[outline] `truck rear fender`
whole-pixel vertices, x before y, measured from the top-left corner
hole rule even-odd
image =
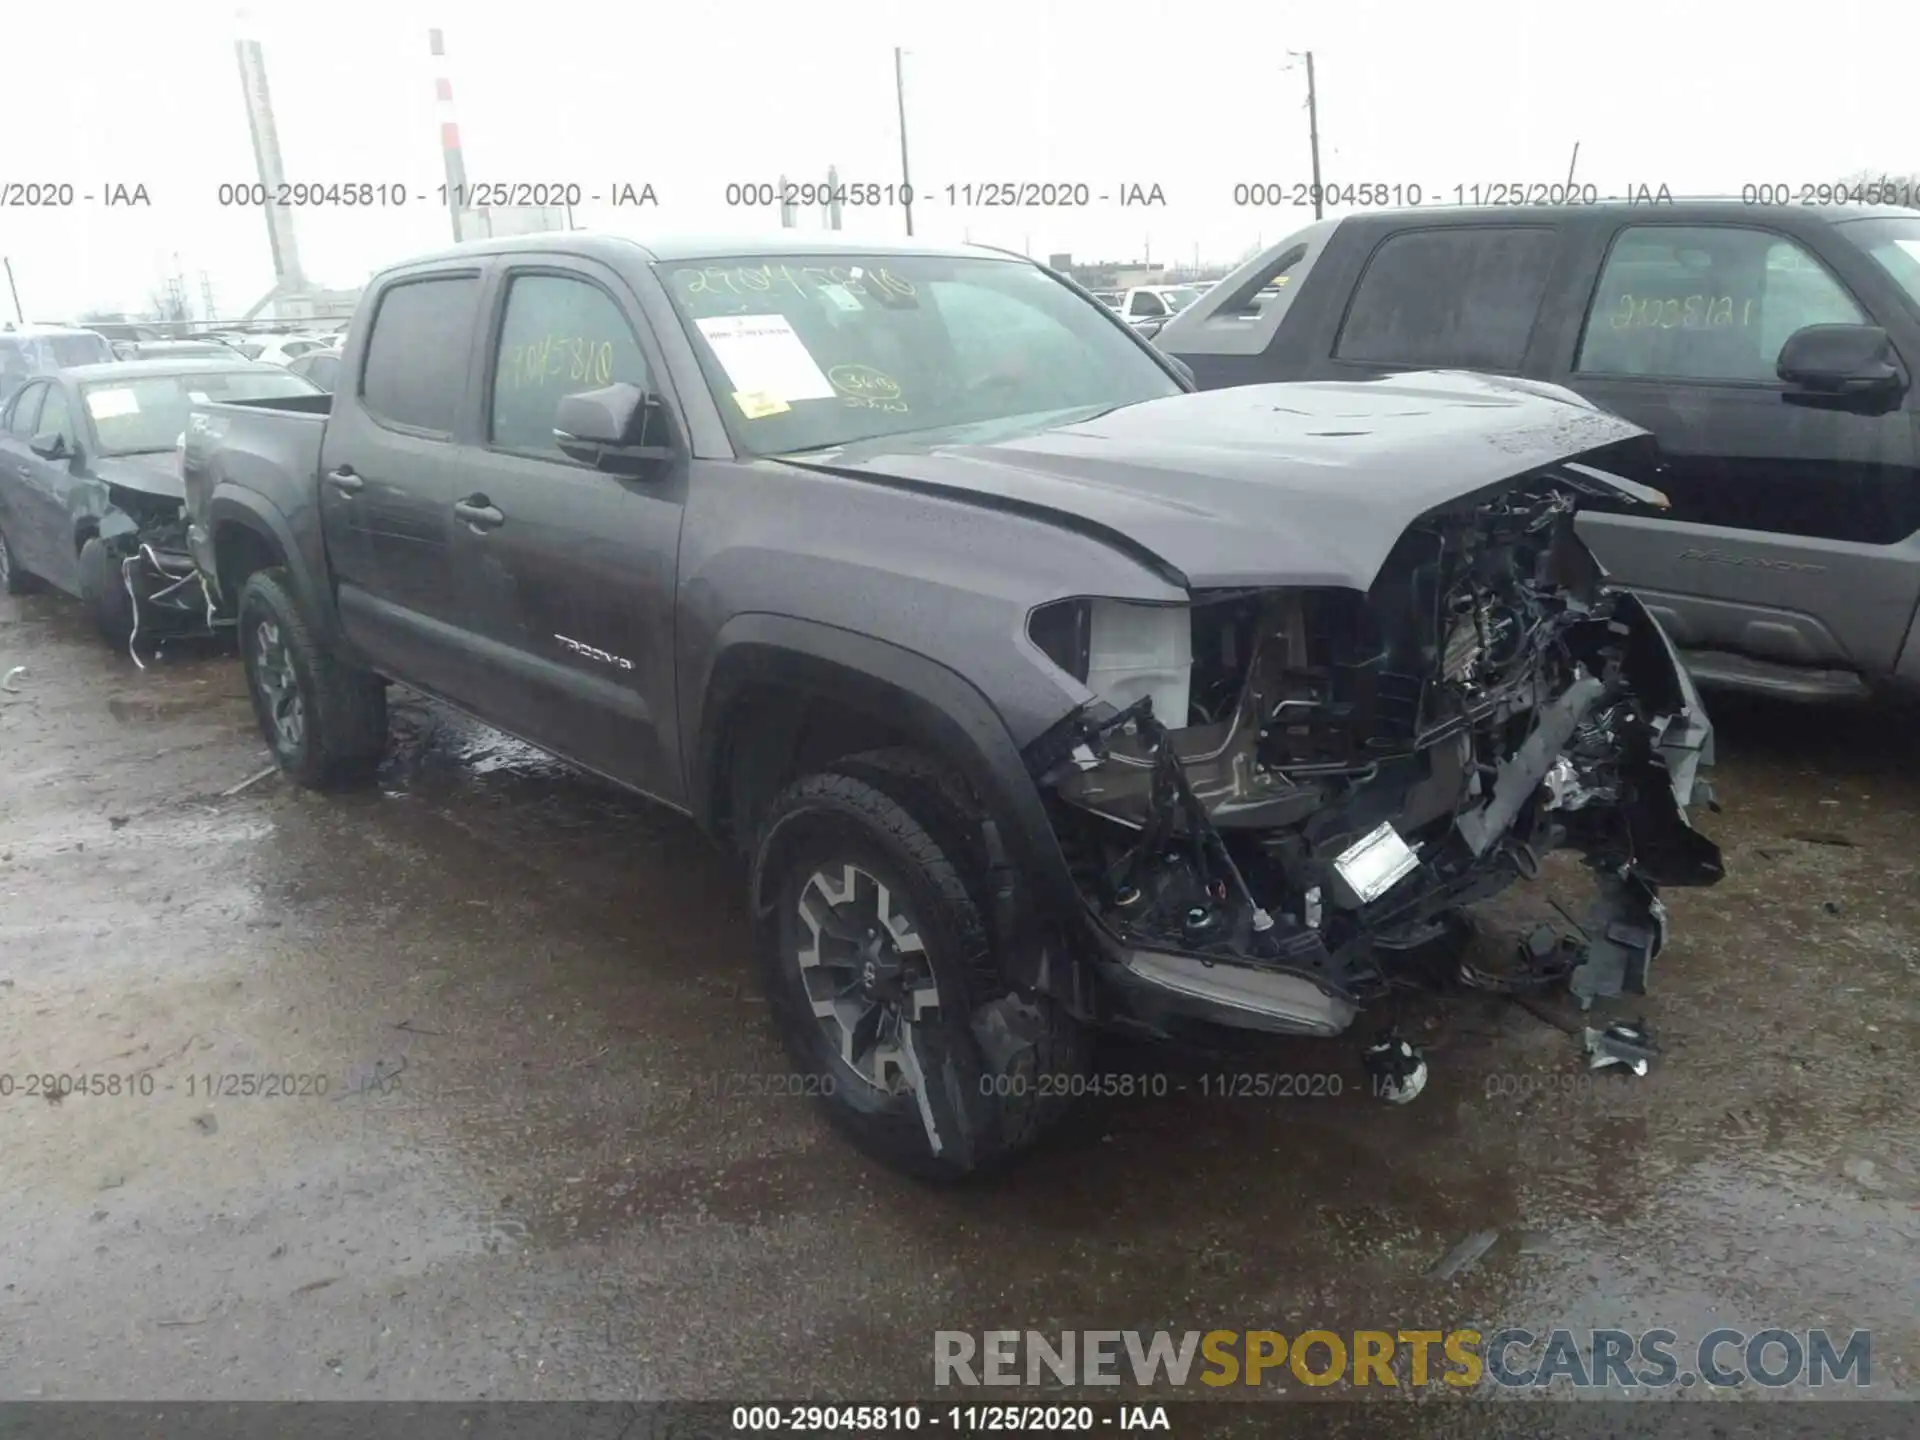
[[[292,529],[282,512],[254,490],[222,484],[215,489],[208,506],[208,520],[217,568],[214,578],[222,605],[230,610],[237,604],[240,587],[252,571],[278,565],[287,571],[295,598],[308,622],[331,649],[343,643],[336,612],[322,581],[324,557],[310,554],[297,543]]]

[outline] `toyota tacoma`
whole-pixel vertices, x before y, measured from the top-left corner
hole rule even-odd
[[[368,774],[386,745],[386,683],[399,682],[681,811],[742,858],[777,1028],[836,1122],[864,1147],[915,1173],[948,1178],[988,1168],[1033,1142],[1076,1090],[1094,1030],[1340,1036],[1457,932],[1460,914],[1568,847],[1585,856],[1597,890],[1581,936],[1537,965],[1589,1006],[1641,992],[1668,930],[1659,887],[1712,884],[1720,854],[1687,818],[1705,796],[1711,725],[1661,629],[1633,597],[1613,589],[1572,528],[1583,500],[1663,503],[1611,467],[1647,436],[1555,386],[1442,372],[1207,393],[1081,288],[1022,257],[976,247],[852,246],[837,238],[653,243],[569,233],[474,243],[383,271],[364,293],[332,396],[197,406],[183,456],[192,550],[218,603],[233,615],[261,730],[290,777],[319,788]],[[1364,1027],[1385,1094],[1408,1099],[1425,1071],[1413,1046]]]

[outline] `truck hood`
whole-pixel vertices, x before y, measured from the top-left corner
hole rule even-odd
[[[94,478],[105,484],[165,499],[184,500],[184,491],[177,461],[172,451],[164,454],[93,457],[91,468]]]
[[[1432,370],[1356,382],[1303,382],[1188,393],[1117,409],[1096,418],[984,443],[953,443],[902,435],[784,459],[804,468],[961,496],[1101,533],[1157,557],[1193,589],[1276,584],[1369,589],[1398,537],[1422,514],[1619,442],[1647,438],[1647,432],[1560,387],[1520,380]],[[1587,484],[1610,484],[1609,478],[1588,470]],[[1620,485],[1622,493],[1641,500],[1646,493]]]

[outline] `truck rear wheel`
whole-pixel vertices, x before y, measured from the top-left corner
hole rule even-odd
[[[997,1168],[1036,1142],[1068,1106],[1047,1101],[1073,1094],[1072,1076],[1084,1070],[1088,1049],[1079,1026],[1043,997],[1016,997],[995,981],[992,943],[963,843],[921,779],[892,786],[883,766],[859,765],[862,774],[828,772],[801,779],[773,802],[760,832],[752,880],[772,1014],[796,1071],[793,1088],[818,1098],[834,1124],[865,1152],[920,1178],[949,1181]]]
[[[305,788],[323,789],[368,778],[378,764],[387,744],[386,683],[372,673],[341,663],[317,642],[292,596],[284,568],[255,571],[244,583],[237,606],[237,635],[250,696],[263,735],[282,771]]]

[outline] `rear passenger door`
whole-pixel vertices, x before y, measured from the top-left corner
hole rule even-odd
[[[320,511],[343,629],[374,669],[464,704],[471,704],[458,590],[454,583],[450,543],[463,466],[471,460],[475,418],[472,404],[482,280],[478,267],[457,272],[424,272],[390,281],[378,298],[365,345],[354,357],[358,372],[335,402],[322,439]]]
[[[610,474],[562,454],[553,437],[561,397],[621,382],[662,393],[660,356],[638,300],[614,272],[590,261],[554,255],[505,267],[492,291],[483,391],[488,398],[481,442],[462,471],[454,552],[471,639],[470,665],[490,686],[488,717],[515,733],[677,806],[685,800],[677,740],[673,641],[678,548],[687,479],[685,456],[637,475]],[[667,400],[655,418],[685,433]],[[652,443],[671,441],[665,429]]]
[[[1674,503],[1667,514],[1586,515],[1581,531],[1620,581],[1641,591],[1682,647],[1732,651],[1788,665],[1890,668],[1915,605],[1917,569],[1902,543],[1920,527],[1920,488],[1913,422],[1896,401],[1863,404],[1797,395],[1775,373],[1780,350],[1790,335],[1807,324],[1868,322],[1867,312],[1844,284],[1798,239],[1754,224],[1622,224],[1610,236],[1564,384],[1653,432],[1666,459],[1661,473],[1642,477],[1665,491]]]

